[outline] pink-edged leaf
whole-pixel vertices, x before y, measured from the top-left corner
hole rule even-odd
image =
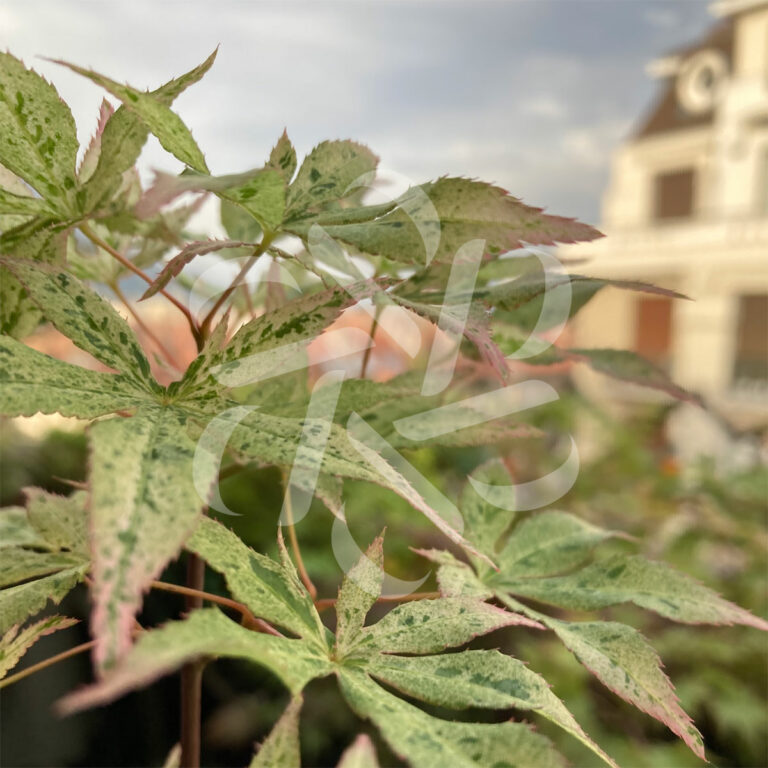
[[[419,302],[393,294],[391,297],[396,303],[413,312],[440,325],[441,330],[457,338],[462,336],[474,346],[501,381],[507,382],[509,375],[509,364],[504,354],[492,337],[490,325],[491,319],[485,309],[479,304],[472,304],[466,317],[459,312],[454,312],[451,306]]]
[[[401,656],[381,654],[366,665],[366,670],[369,674],[409,696],[434,705],[459,710],[474,707],[493,709],[515,708],[535,711],[553,722],[580,741],[612,768],[618,768],[615,762],[591,740],[565,706],[551,690],[545,679],[527,667],[524,662],[495,650],[470,650],[457,653],[423,656]]]
[[[51,84],[8,52],[0,52],[0,163],[35,189],[62,217],[68,217],[75,209],[75,168],[78,145],[75,123],[69,108]]]
[[[231,240],[222,240],[208,239],[210,240],[196,241],[188,244],[177,254],[167,262],[158,276],[142,295],[140,300],[145,300],[155,295],[167,285],[171,279],[177,276],[182,270],[187,265],[198,255],[203,255],[224,249],[252,245],[246,242]]]
[[[250,763],[248,768],[277,768],[281,766],[300,766],[299,719],[300,712],[303,702],[302,696],[298,694],[290,701],[286,709],[276,723],[263,743],[259,745],[257,752]]]
[[[162,171],[155,171],[153,181],[150,187],[144,191],[139,201],[134,207],[133,211],[138,219],[147,219],[159,213],[162,208],[184,193],[195,189],[195,184],[191,177],[177,176]]]
[[[367,734],[359,734],[351,746],[346,749],[342,755],[338,764],[337,768],[380,768],[373,743]]]
[[[577,274],[560,275],[544,274],[538,270],[532,270],[515,279],[489,285],[475,290],[474,295],[489,305],[514,313],[514,319],[519,327],[533,328],[541,312],[541,300],[547,292],[569,289],[571,294],[568,317],[572,317],[602,289],[610,287],[669,298],[687,300],[687,296],[676,291],[645,282],[584,276]]]
[[[162,569],[177,554],[197,523],[204,503],[196,488],[209,489],[215,476],[214,457],[199,459],[193,466],[196,444],[187,433],[185,413],[171,408],[146,407],[130,418],[115,418],[95,423],[90,430],[91,536],[94,608],[91,621],[95,641],[94,658],[100,672],[113,666],[130,648],[134,617],[141,605],[143,592]]]
[[[322,141],[305,157],[287,193],[287,217],[302,215],[307,211],[317,211],[349,195],[351,190],[359,190],[361,185],[369,184],[372,180],[378,164],[378,157],[366,146],[350,140]]]
[[[342,658],[346,651],[360,635],[366,616],[381,594],[384,576],[383,563],[383,534],[376,538],[356,564],[345,574],[335,606],[337,618],[336,639],[336,652]]]
[[[140,218],[146,218],[156,213],[165,205],[185,192],[198,191],[212,192],[223,199],[237,205],[253,216],[261,226],[274,230],[279,226],[282,220],[285,204],[285,181],[280,172],[268,166],[238,174],[217,177],[201,174],[183,174],[176,177],[163,173],[156,173],[154,184],[142,197],[134,209],[134,213]]]
[[[280,173],[287,183],[290,182],[296,170],[297,164],[297,159],[296,152],[287,134],[286,129],[284,131],[271,151],[267,164],[268,167]]]
[[[84,187],[83,211],[97,210],[107,204],[120,187],[124,173],[134,166],[149,135],[149,131],[142,119],[133,111],[121,105],[108,120],[101,138],[101,148],[96,169]],[[152,91],[150,95],[166,106],[170,106],[175,99],[188,87],[201,79],[211,67],[216,57],[217,49],[203,63]]]
[[[396,607],[377,623],[364,629],[349,650],[350,654],[381,652],[388,653],[427,654],[436,653],[450,647],[460,646],[477,637],[503,627],[518,625],[540,629],[544,628],[539,622],[473,598],[456,597],[408,602]]]
[[[629,350],[601,349],[571,349],[563,352],[565,359],[585,363],[595,370],[618,380],[661,391],[677,399],[698,405],[702,404],[701,398],[676,384],[671,380],[667,373],[639,355]]]
[[[724,599],[692,578],[673,569],[662,563],[648,560],[640,556],[615,555],[591,564],[571,574],[549,578],[505,580],[504,587],[511,592],[550,604],[578,610],[595,610],[629,601],[672,620],[684,623],[722,625],[741,624],[768,631],[768,622]]]
[[[38,640],[59,630],[67,628],[77,624],[79,620],[58,615],[53,615],[40,620],[19,631],[20,625],[12,626],[0,640],[0,679],[4,677],[18,662],[24,655]]]
[[[376,281],[368,280],[348,285],[343,289],[338,287],[300,296],[277,309],[253,319],[238,330],[222,353],[220,367],[211,371],[226,386],[235,387],[253,383],[260,379],[304,368],[309,364],[301,358],[309,344],[334,322],[344,310],[358,301],[371,296],[382,289]],[[356,344],[361,348],[369,343],[369,335],[360,329],[345,328],[334,332],[348,344]]]
[[[62,714],[70,714],[90,707],[107,703],[128,692],[145,686],[162,676],[173,672],[189,660],[205,656],[221,656],[248,660],[267,668],[294,693],[298,693],[312,678],[325,676],[330,670],[329,662],[303,641],[254,632],[243,627],[213,607],[192,612],[189,617],[181,621],[171,621],[157,629],[143,632],[136,644],[113,670],[99,682],[76,691],[58,702],[57,709]]]
[[[575,220],[546,214],[540,209],[528,206],[499,187],[470,179],[445,177],[410,189],[399,200],[396,209],[379,217],[347,224],[323,224],[328,235],[370,254],[384,256],[395,261],[422,264],[432,261],[451,261],[462,246],[475,239],[485,240],[485,254],[493,256],[529,244],[533,245],[589,241],[602,236],[595,228]],[[293,227],[292,231],[302,234],[302,227]]]
[[[690,718],[680,705],[671,682],[662,669],[661,661],[655,651],[639,632],[626,625],[614,622],[588,622],[570,623],[550,619],[546,623],[580,662],[604,684],[622,698],[663,723],[674,733],[679,736],[696,755],[704,759],[704,749],[702,737]]]
[[[101,150],[101,142],[103,133],[107,122],[115,112],[114,108],[108,100],[103,99],[100,107],[98,120],[96,130],[83,155],[78,170],[78,180],[82,184],[89,180],[97,167]]]
[[[122,101],[129,110],[135,112],[150,131],[157,137],[164,149],[172,154],[187,165],[199,171],[207,173],[208,169],[203,155],[187,127],[176,113],[171,110],[164,99],[145,91],[141,91],[115,81],[103,75],[60,60],[52,60],[58,64],[64,66],[96,83]]]
[[[372,720],[395,753],[408,761],[409,765],[420,768],[484,768],[514,765],[526,768],[564,768],[566,762],[547,738],[537,733],[527,724],[510,721],[492,724],[451,721],[436,718],[395,696],[373,681],[363,670],[347,667],[338,670],[339,683],[345,699],[360,717]]]
[[[356,437],[339,425],[320,417],[292,418],[276,416],[257,410],[239,413],[223,414],[213,427],[225,431],[232,450],[241,457],[283,467],[293,467],[303,470],[291,479],[304,490],[312,492],[314,488],[311,482],[305,487],[302,480],[309,481],[321,473],[375,483],[395,492],[420,511],[451,540],[494,567],[490,559],[476,550],[455,528],[455,509],[436,498],[436,494],[422,494],[401,471],[386,459],[382,451],[389,456],[397,452],[357,416],[350,417],[349,424]],[[304,433],[313,435],[312,439],[302,439]],[[428,502],[425,495],[432,497]]]

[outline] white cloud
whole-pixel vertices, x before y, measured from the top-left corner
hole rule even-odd
[[[608,165],[612,148],[623,138],[627,131],[630,123],[623,120],[607,120],[588,127],[582,127],[568,131],[563,135],[561,144],[566,155],[576,164],[587,168],[598,169]]]
[[[539,117],[555,119],[561,119],[566,117],[568,111],[564,103],[551,96],[544,95],[522,102],[519,108],[523,114]]]
[[[650,7],[643,14],[644,20],[650,25],[657,28],[666,29],[672,29],[680,26],[681,22],[680,16],[675,9],[667,7]]]
[[[17,15],[7,7],[0,7],[0,33],[9,34],[16,31],[19,26],[19,21]]]

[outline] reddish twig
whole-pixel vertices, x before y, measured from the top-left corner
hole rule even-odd
[[[103,249],[119,262],[123,266],[138,276],[150,285],[154,284],[154,280],[131,262],[92,231],[87,224],[83,223],[79,227],[82,233],[95,245]],[[159,292],[181,311],[187,320],[194,338],[199,349],[201,345],[200,336],[200,331],[194,318],[188,308],[177,299],[163,289],[162,288]]]

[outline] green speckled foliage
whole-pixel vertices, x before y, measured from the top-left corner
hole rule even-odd
[[[449,176],[415,185],[393,200],[369,205],[367,191],[376,181],[378,158],[368,147],[350,140],[321,141],[301,161],[285,131],[260,166],[229,175],[214,174],[172,102],[211,69],[216,51],[200,65],[154,90],[139,89],[71,64],[64,65],[107,91],[94,134],[79,163],[75,121],[53,86],[8,52],[0,55],[0,416],[13,419],[56,414],[82,421],[89,445],[87,481],[65,498],[30,487],[16,505],[0,510],[0,667],[1,687],[26,674],[11,671],[33,643],[76,622],[49,611],[82,581],[88,587],[95,681],[56,703],[63,714],[101,705],[182,668],[188,672],[222,656],[260,666],[288,690],[291,701],[251,759],[253,768],[298,768],[302,752],[301,712],[311,681],[333,676],[345,703],[413,768],[560,768],[560,738],[579,742],[605,765],[617,763],[588,735],[540,671],[503,651],[501,638],[554,636],[610,690],[667,726],[701,758],[705,749],[649,642],[636,629],[595,612],[628,603],[681,623],[742,624],[765,630],[768,624],[687,576],[632,552],[629,537],[556,509],[515,512],[518,492],[509,471],[516,454],[544,434],[531,424],[530,405],[489,411],[484,398],[521,376],[513,356],[532,334],[539,347],[526,361],[540,367],[585,363],[602,373],[694,401],[662,372],[630,352],[552,347],[542,334],[558,324],[543,311],[548,292],[571,298],[565,319],[572,317],[600,291],[616,288],[683,298],[655,285],[547,272],[525,246],[594,240],[601,233],[582,222],[544,213],[490,183]],[[386,572],[383,532],[362,555],[352,550],[345,516],[344,479],[379,485],[434,524],[430,550],[417,550],[435,569],[439,591],[418,593]],[[250,467],[277,468],[291,552],[278,533],[276,558],[253,549],[226,525],[218,481]],[[436,357],[457,362],[444,389],[426,387],[433,348],[411,353],[411,370],[373,382],[367,346],[375,349],[390,313],[438,324],[450,346]],[[326,555],[346,572],[336,596],[318,596],[300,554],[296,530],[313,495],[335,515]],[[442,496],[409,462],[413,449],[436,445],[467,451],[467,466],[478,466],[463,491]],[[198,355],[185,360],[167,326],[146,329],[134,282],[145,281],[144,296],[183,316]],[[177,176],[160,171],[145,189],[135,165],[150,133],[185,169]],[[180,590],[189,601],[186,611],[152,627],[141,610],[148,589]],[[87,368],[40,352],[30,335],[52,327],[86,354]],[[218,198],[226,240],[198,232],[189,222],[207,196]],[[339,768],[373,768],[380,744],[362,733],[340,757]],[[237,258],[240,275],[226,288],[209,283],[197,257],[205,255],[223,265]],[[157,581],[177,557],[191,565],[186,587]],[[342,325],[352,307],[368,308],[371,331]],[[555,726],[555,742],[536,731],[524,718],[543,718]],[[256,265],[264,278],[256,288],[242,279]],[[188,737],[180,751],[181,765],[194,762]],[[263,515],[262,499],[254,492],[250,514]],[[369,517],[385,528],[372,494]]]

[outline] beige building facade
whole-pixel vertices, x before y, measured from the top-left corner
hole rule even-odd
[[[589,262],[580,271],[599,276],[640,279],[677,290],[693,300],[678,301],[615,290],[604,290],[578,317],[574,328],[577,345],[634,349],[666,369],[678,383],[703,396],[710,406],[738,427],[755,427],[768,423],[768,0],[728,0],[712,5],[713,27],[703,40],[649,64],[648,73],[659,80],[659,94],[653,107],[613,157],[611,179],[603,200],[601,227],[608,237],[589,245],[563,248],[562,255],[589,257]],[[618,384],[585,371],[576,373],[578,384],[593,396],[618,404],[650,397],[639,388]]]

